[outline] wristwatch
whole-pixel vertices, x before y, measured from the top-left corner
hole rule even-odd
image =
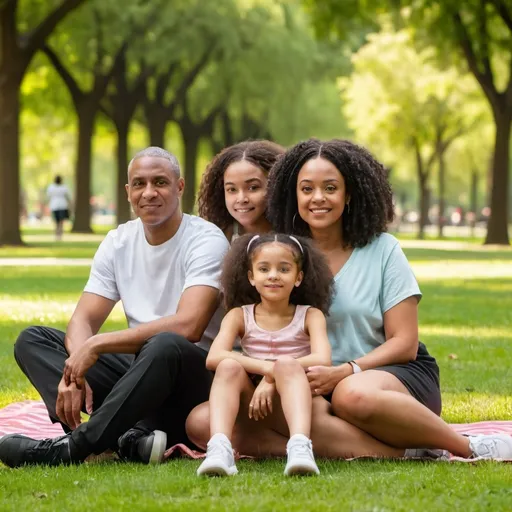
[[[358,364],[354,361],[349,361],[348,364],[351,365],[351,366],[353,370],[353,374],[361,373],[362,371],[362,370]]]

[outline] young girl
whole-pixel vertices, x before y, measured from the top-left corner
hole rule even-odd
[[[284,153],[284,148],[272,142],[265,140],[255,140],[242,142],[224,149],[216,156],[208,166],[202,178],[198,199],[198,208],[199,216],[217,225],[231,242],[243,233],[262,233],[270,231],[271,227],[265,215],[266,209],[267,175],[280,154]]]
[[[284,475],[303,474],[318,474],[310,439],[312,395],[304,369],[317,365],[330,365],[330,346],[327,335],[324,313],[329,309],[332,293],[332,276],[325,259],[307,239],[280,234],[244,235],[235,241],[225,260],[222,279],[225,306],[229,311],[211,348],[206,363],[208,368],[216,371],[210,395],[210,438],[205,459],[197,471],[198,475],[232,475],[237,473],[231,442],[232,432],[239,410],[256,421],[263,420],[283,435],[290,435],[287,447],[288,459]],[[233,351],[233,344],[238,335],[241,339],[242,353]],[[281,408],[277,399],[273,406],[273,396],[279,394]]]

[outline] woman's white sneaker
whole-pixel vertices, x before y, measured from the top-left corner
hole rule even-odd
[[[196,472],[198,476],[204,475],[211,476],[229,476],[237,474],[237,470],[234,459],[234,453],[230,440],[223,434],[215,434],[210,440],[207,445],[207,450],[206,457]]]
[[[306,475],[319,474],[319,470],[317,466],[314,458],[311,439],[301,434],[296,434],[290,438],[287,444],[287,454],[288,458],[284,473],[286,476],[297,475]]]
[[[512,460],[512,436],[501,434],[492,434],[488,435],[469,436],[470,449],[472,450],[474,458],[481,458],[497,460]]]

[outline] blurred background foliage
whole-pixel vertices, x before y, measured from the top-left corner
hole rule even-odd
[[[194,194],[208,160],[223,147],[248,138],[270,138],[286,146],[309,137],[351,139],[368,147],[388,167],[401,219],[409,212],[417,213],[419,237],[428,223],[437,222],[440,237],[454,207],[473,214],[468,221],[488,220],[487,242],[509,244],[507,224],[510,220],[510,127],[512,120],[512,0],[214,0],[0,0],[2,59],[0,63],[0,244],[15,244],[21,241],[17,211],[25,218],[45,214],[45,189],[56,174],[62,175],[75,194],[74,232],[91,232],[91,212],[111,213],[119,223],[131,217],[124,191],[127,164],[132,153],[150,144],[163,146],[179,156],[188,185],[183,204],[185,211],[194,211]]]

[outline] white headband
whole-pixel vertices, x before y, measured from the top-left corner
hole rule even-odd
[[[298,239],[295,237],[291,235],[287,235],[290,239],[296,243],[300,250],[302,254],[303,255],[304,255],[304,251],[302,246]],[[254,235],[249,242],[247,246],[247,254],[249,254],[250,248],[254,241],[258,239],[261,235]],[[275,240],[277,243],[277,233],[275,236]]]

